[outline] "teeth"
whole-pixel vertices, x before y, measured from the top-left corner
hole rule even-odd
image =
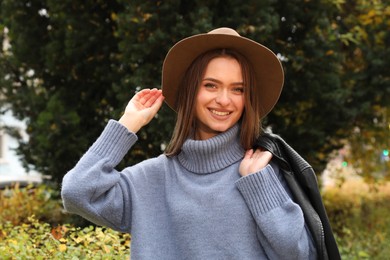
[[[211,110],[212,113],[220,116],[225,116],[230,114],[230,112],[222,112],[214,110]]]

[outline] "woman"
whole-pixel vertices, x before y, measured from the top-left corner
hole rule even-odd
[[[287,186],[278,166],[271,161],[272,153],[251,149],[260,133],[260,120],[272,109],[280,95],[283,83],[283,70],[276,56],[267,48],[249,39],[242,37],[234,30],[227,28],[219,28],[206,34],[199,34],[180,41],[169,51],[163,65],[162,90],[152,89],[141,90],[131,99],[119,121],[110,120],[101,135],[73,169],[66,174],[63,181],[62,194],[65,210],[76,213],[97,224],[132,234],[131,257],[135,259],[316,259],[317,253],[300,206],[293,202]],[[177,114],[177,121],[171,141],[164,154],[118,171],[114,169],[137,139],[136,133],[154,118],[164,100]]]

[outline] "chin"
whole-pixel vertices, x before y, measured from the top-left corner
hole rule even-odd
[[[211,129],[212,129],[216,132],[220,132],[218,133],[224,132],[231,128],[233,125],[225,125],[223,126],[219,126],[211,127]]]

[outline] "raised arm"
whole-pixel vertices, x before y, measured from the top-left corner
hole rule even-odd
[[[107,226],[122,231],[129,231],[131,223],[132,212],[131,191],[132,184],[128,176],[116,170],[115,168],[123,158],[131,147],[137,140],[136,132],[143,126],[149,123],[159,110],[164,99],[160,90],[154,89],[146,89],[137,93],[129,102],[123,115],[119,121],[110,120],[104,130],[95,142],[82,157],[76,165],[63,178],[61,195],[65,209],[69,212],[78,214],[91,221],[97,224]]]

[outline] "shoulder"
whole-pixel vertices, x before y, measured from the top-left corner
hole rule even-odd
[[[168,157],[164,154],[160,154],[162,155],[144,160],[133,166],[132,167],[152,170],[150,169],[159,170],[163,170],[164,167],[170,164],[171,164],[173,159]]]
[[[263,131],[257,139],[256,138],[255,145],[259,146],[258,145],[263,143],[278,142],[282,141],[285,142],[283,138],[279,135],[268,131]]]
[[[254,144],[254,148],[260,147],[271,152],[273,155],[290,163],[294,162],[298,164],[300,168],[305,168],[310,166],[302,156],[291,146],[279,135],[273,133],[265,132],[259,136]]]
[[[167,173],[172,172],[172,170],[175,166],[175,161],[176,161],[175,157],[171,158],[166,156],[165,154],[160,154],[162,155],[148,159],[147,159],[136,164],[125,168],[123,172],[127,175],[131,176],[131,178],[137,178],[143,175],[150,177],[153,176],[159,176],[159,177],[163,176]]]

